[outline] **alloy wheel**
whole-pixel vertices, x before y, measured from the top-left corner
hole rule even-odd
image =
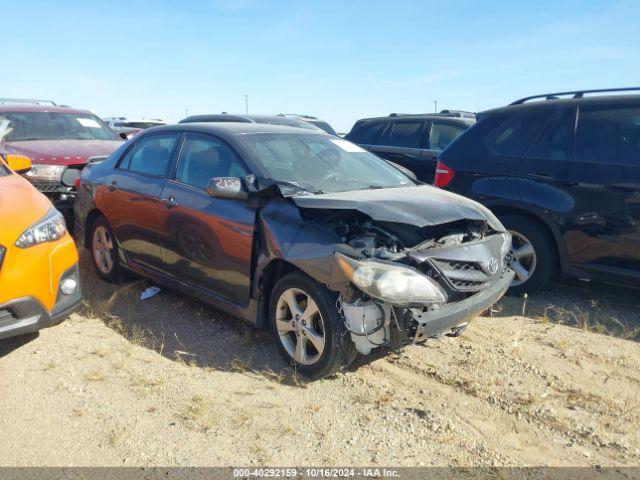
[[[92,244],[92,249],[94,261],[97,267],[103,274],[107,275],[112,271],[114,264],[114,249],[113,240],[109,231],[106,227],[99,225],[94,229]]]
[[[280,341],[291,358],[296,362],[303,365],[313,365],[320,359],[325,347],[326,338],[324,321],[317,305],[310,295],[300,289],[291,288],[284,291],[278,299],[276,309],[276,327]]]
[[[537,262],[536,252],[531,242],[525,236],[518,232],[514,231],[510,231],[512,238],[512,255],[513,259],[512,268],[516,274],[511,286],[518,286],[524,284],[533,274],[535,270]]]

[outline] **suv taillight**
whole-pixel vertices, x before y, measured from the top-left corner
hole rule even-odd
[[[455,171],[442,162],[438,160],[435,172],[434,183],[435,186],[441,188],[447,187],[454,177]]]

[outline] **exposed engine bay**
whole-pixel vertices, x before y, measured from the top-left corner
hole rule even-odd
[[[375,221],[361,212],[345,210],[305,210],[304,215],[321,227],[330,230],[339,237],[341,242],[349,246],[362,264],[374,264],[391,268],[398,264],[409,268],[413,274],[427,277],[444,294],[445,300],[439,303],[412,304],[397,304],[355,288],[352,296],[341,295],[339,302],[346,326],[358,351],[366,356],[373,348],[382,347],[396,349],[407,343],[423,341],[432,336],[457,335],[465,328],[466,322],[455,325],[447,331],[438,331],[431,319],[436,319],[440,311],[467,300],[496,283],[508,267],[510,260],[509,253],[510,239],[508,233],[496,231],[485,220],[459,220],[445,224],[420,227],[400,223]]]

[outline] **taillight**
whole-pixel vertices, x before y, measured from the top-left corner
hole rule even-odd
[[[438,160],[435,172],[434,183],[435,186],[441,188],[448,186],[454,177],[455,171],[442,162]]]

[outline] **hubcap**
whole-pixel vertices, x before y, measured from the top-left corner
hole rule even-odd
[[[325,328],[322,316],[315,301],[303,290],[292,288],[284,291],[279,298],[276,307],[276,326],[280,341],[291,358],[300,365],[313,365],[320,359],[325,346]]]
[[[109,231],[103,226],[98,226],[95,230],[93,236],[92,248],[94,261],[98,269],[104,274],[108,274],[112,271],[114,263],[113,250],[113,241]]]
[[[512,238],[512,252],[513,260],[512,267],[516,274],[511,286],[518,286],[524,284],[533,274],[536,267],[537,259],[535,251],[532,244],[525,236],[518,232],[510,231]]]

